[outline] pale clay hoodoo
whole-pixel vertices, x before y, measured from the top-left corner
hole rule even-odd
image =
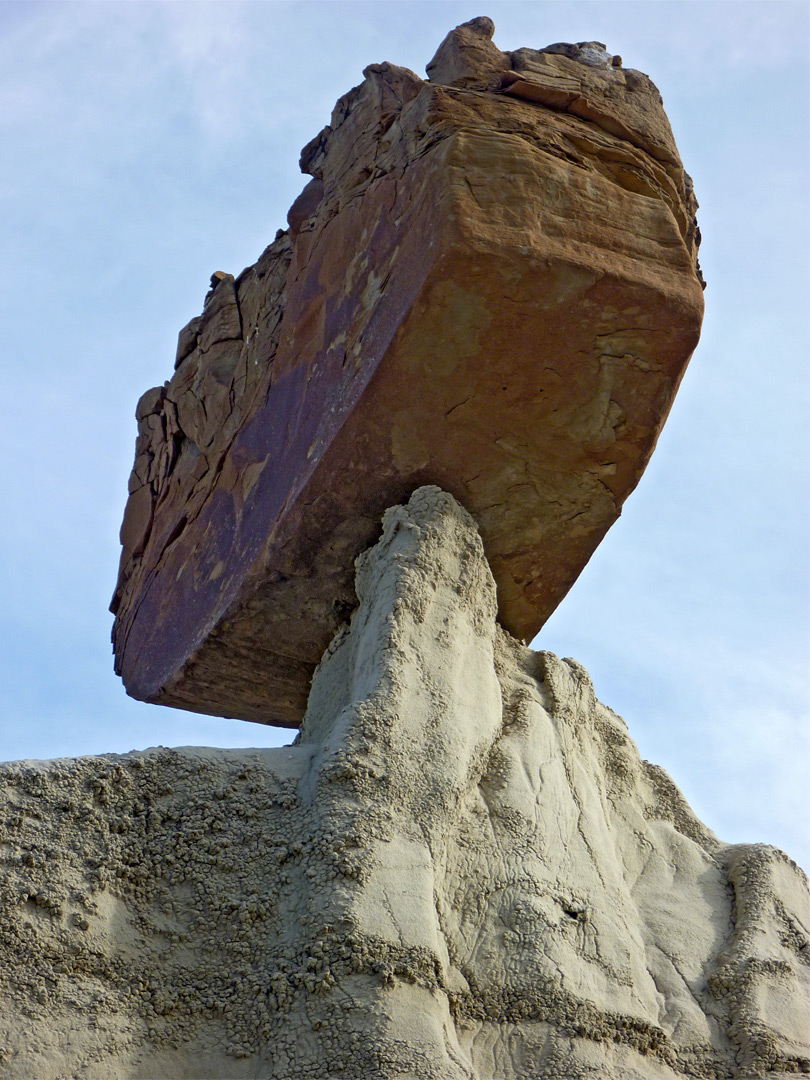
[[[808,898],[806,877],[783,853],[763,845],[725,846],[697,820],[666,773],[641,759],[621,719],[599,702],[581,665],[522,647],[497,625],[494,582],[474,522],[450,495],[429,486],[386,514],[380,542],[357,561],[358,610],[321,660],[297,744],[277,750],[231,751],[189,748],[3,767],[3,912],[2,1075],[12,1080],[40,1077],[299,1080],[416,1077],[434,1080],[518,1080],[784,1077],[808,1072]]]
[[[428,81],[392,64],[371,65],[301,157],[310,180],[273,245],[239,276],[216,272],[202,313],[181,331],[174,377],[143,396],[115,602],[116,661],[130,693],[144,700],[300,728],[295,744],[279,749],[180,748],[0,766],[0,1076],[5,1080],[770,1080],[810,1074],[810,916],[807,877],[784,853],[764,845],[724,845],[696,818],[667,774],[640,758],[622,719],[598,701],[580,664],[528,649],[504,629],[528,640],[569,589],[643,473],[699,334],[703,306],[694,197],[654,84],[594,41],[504,53],[493,44],[491,19],[477,18],[451,31],[428,66]]]

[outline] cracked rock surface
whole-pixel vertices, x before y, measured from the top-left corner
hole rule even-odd
[[[296,727],[303,716],[313,669],[355,602],[352,560],[376,538],[382,512],[428,482],[451,492],[475,516],[497,584],[500,622],[517,639],[531,639],[573,584],[643,474],[699,334],[703,309],[694,196],[654,83],[595,41],[503,52],[492,42],[493,22],[481,17],[452,30],[427,68],[428,81],[393,63],[371,64],[362,83],[338,100],[329,124],[302,151],[301,168],[311,178],[288,214],[289,227],[238,277],[216,271],[202,312],[180,331],[174,376],[142,397],[137,409],[138,439],[123,524],[120,574],[113,601],[116,666],[131,696],[160,704]]]
[[[158,1080],[287,1080],[401,1078],[432,1080],[663,1080],[667,1078],[782,1078],[810,1072],[807,878],[785,854],[766,845],[724,845],[696,818],[664,771],[641,759],[622,719],[599,702],[581,665],[523,647],[497,623],[495,583],[474,521],[447,492],[428,486],[386,513],[381,540],[357,560],[358,608],[321,658],[297,743],[276,750],[155,749],[129,755],[3,765],[0,774],[0,1074],[9,1080]]]

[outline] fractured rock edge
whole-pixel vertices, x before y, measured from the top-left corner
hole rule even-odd
[[[381,541],[357,560],[358,609],[321,660],[297,744],[272,750],[159,749],[83,759],[12,763],[0,767],[0,982],[0,1064],[7,1080],[192,1078],[293,1080],[419,1077],[431,1080],[566,1078],[780,1077],[808,1072],[808,879],[784,853],[764,845],[724,845],[695,817],[664,770],[641,760],[621,718],[599,702],[581,665],[522,647],[497,625],[494,583],[474,521],[448,494],[429,486],[386,513]]]

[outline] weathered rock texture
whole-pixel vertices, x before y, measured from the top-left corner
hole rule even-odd
[[[808,898],[806,877],[783,853],[764,845],[725,846],[697,820],[665,772],[641,760],[622,720],[596,700],[587,674],[578,663],[525,649],[496,623],[495,585],[472,519],[449,495],[428,487],[386,514],[382,539],[357,562],[359,607],[318,668],[297,745],[266,751],[171,750],[2,767],[1,1074],[10,1080],[165,1078],[520,1080],[784,1077],[810,1071],[808,1019]]]
[[[113,603],[116,663],[130,695],[149,701],[263,722],[299,725],[313,670],[330,638],[355,604],[351,560],[376,537],[381,512],[426,482],[442,485],[474,513],[497,584],[501,622],[518,639],[533,636],[573,583],[642,475],[699,334],[702,312],[694,197],[654,85],[594,42],[504,53],[491,42],[492,21],[478,18],[452,32],[428,67],[429,82],[391,63],[369,66],[363,82],[338,101],[330,125],[303,150],[302,169],[313,177],[289,213],[289,226],[239,278],[216,273],[203,312],[180,333],[175,375],[140,399],[136,457],[122,530],[121,572]]]

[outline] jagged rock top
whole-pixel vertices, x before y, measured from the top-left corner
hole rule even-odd
[[[660,160],[679,167],[680,160],[659,92],[647,75],[633,69],[623,69],[621,56],[610,55],[602,42],[556,43],[540,49],[524,48],[504,53],[491,41],[495,27],[491,18],[479,17],[459,26],[449,33],[426,69],[430,82],[473,89],[502,91],[578,115],[633,143]]]
[[[650,78],[639,70],[622,68],[622,57],[609,54],[602,42],[555,43],[540,49],[524,47],[510,52],[501,51],[491,40],[496,26],[489,17],[477,17],[451,30],[425,69],[431,85],[468,91],[481,91],[526,100],[575,116],[644,151],[667,168],[686,210],[686,240],[694,256],[697,272],[702,282],[697,261],[699,238],[694,218],[697,206],[690,177],[684,171],[660,93]],[[323,158],[333,135],[362,101],[369,85],[381,81],[389,86],[388,92],[403,96],[403,102],[414,99],[424,81],[409,69],[388,63],[369,65],[363,73],[367,80],[338,99],[330,123],[302,150],[300,168],[318,181],[324,181]],[[315,183],[304,190],[303,202],[313,211],[324,191]],[[290,227],[299,226],[303,207],[296,202]]]

